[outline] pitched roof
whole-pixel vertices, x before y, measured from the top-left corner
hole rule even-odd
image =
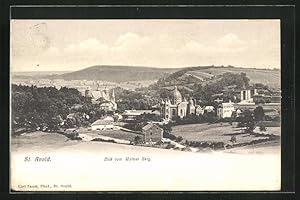
[[[125,115],[136,115],[134,116],[139,115],[146,113],[144,114],[152,113],[152,110],[124,110],[126,111],[122,114]]]
[[[147,130],[153,127],[153,126],[159,129],[161,129],[158,125],[151,123],[149,123],[143,127],[142,130]]]
[[[98,119],[100,120],[96,120],[93,124],[92,122],[91,126],[100,125],[108,125],[113,123],[109,120]]]
[[[101,91],[91,91],[92,95],[93,98],[97,100],[98,99],[101,97],[103,97],[103,96]]]

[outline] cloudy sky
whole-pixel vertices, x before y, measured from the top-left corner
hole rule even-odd
[[[169,68],[208,65],[230,65],[242,67],[271,68],[280,68],[280,20],[275,20],[11,20],[11,65],[12,71],[72,71],[82,69],[94,65],[128,65],[162,67]]]

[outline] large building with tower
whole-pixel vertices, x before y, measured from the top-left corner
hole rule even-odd
[[[202,113],[202,109],[200,105],[196,105],[193,99],[188,100],[188,101],[184,98],[182,96],[176,86],[172,92],[172,94],[171,98],[168,98],[161,101],[160,106],[160,110],[162,118],[168,120],[179,118],[183,118],[187,116],[188,115],[194,114],[198,115]]]

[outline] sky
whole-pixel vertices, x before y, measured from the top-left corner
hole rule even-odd
[[[280,20],[162,20],[139,20],[134,20],[11,20],[11,69],[16,72],[27,71],[74,71],[95,65],[119,65],[142,66],[165,68],[174,68],[196,66],[218,65],[255,68],[280,68]]]

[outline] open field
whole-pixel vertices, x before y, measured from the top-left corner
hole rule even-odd
[[[55,150],[53,149],[74,145],[78,143],[78,141],[70,140],[68,138],[61,134],[55,133],[50,133],[38,131],[30,133],[28,133],[23,135],[11,137],[11,149],[12,151],[25,150],[29,150],[29,149],[33,151],[38,150],[36,151],[45,150]]]
[[[133,142],[135,137],[139,135],[137,134],[128,132],[120,130],[103,130],[95,131],[89,130],[82,128],[80,129],[79,130],[79,134],[86,134],[92,137],[96,137],[101,135],[104,136],[110,137],[112,138],[124,140],[131,141]]]
[[[212,142],[223,142],[226,144],[231,144],[230,140],[232,136],[236,136],[236,143],[248,143],[254,140],[262,139],[266,139],[269,137],[262,135],[258,136],[247,134],[242,134],[242,130],[231,125],[227,123],[205,124],[193,124],[174,126],[171,133],[177,136],[182,136],[184,140],[192,141],[196,141],[205,142],[203,141]],[[280,127],[267,127],[267,131],[264,132],[264,134],[271,134],[280,136]]]
[[[274,154],[281,155],[280,141],[276,140],[277,141],[273,141],[263,142],[258,144],[250,145],[239,147],[234,148],[225,150],[224,152],[228,153],[247,154]]]
[[[247,74],[251,81],[251,83],[262,83],[262,80],[264,84],[274,87],[280,87],[280,71],[276,70],[257,69],[249,68],[241,68],[235,67],[237,68],[212,68],[202,69],[199,71],[204,72],[214,75],[219,75],[228,72],[235,73],[239,73],[243,72]]]

